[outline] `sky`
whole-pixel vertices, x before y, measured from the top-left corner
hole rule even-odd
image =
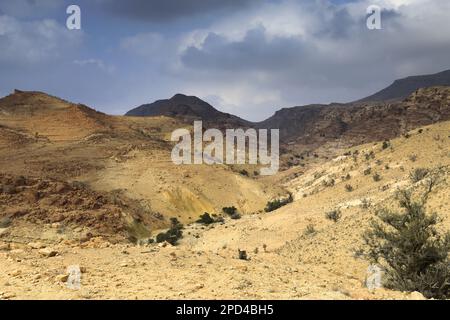
[[[170,97],[177,93],[198,96],[220,110],[254,121],[264,120],[280,108],[316,103],[347,102],[367,96],[389,85],[396,79],[412,75],[428,74],[450,69],[450,1],[444,0],[160,0],[0,0],[0,96],[5,96],[15,89],[41,91],[78,103],[83,103],[108,114],[122,114],[139,105]],[[366,25],[367,9],[371,4],[382,7],[381,30],[369,30]],[[69,30],[66,25],[67,15],[66,10],[73,3],[81,8],[81,30]]]

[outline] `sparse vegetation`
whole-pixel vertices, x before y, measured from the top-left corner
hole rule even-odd
[[[166,241],[172,245],[176,245],[179,239],[182,238],[183,232],[182,234],[183,225],[179,222],[177,218],[172,218],[170,219],[171,223],[170,229],[166,232],[159,233],[156,237],[156,242],[160,243]]]
[[[372,178],[373,178],[374,181],[377,182],[381,181],[382,179],[380,174],[379,173],[375,173]]]
[[[345,188],[347,192],[352,192],[354,189],[352,185],[348,184],[347,185],[346,183]]]
[[[390,141],[386,140],[387,141],[384,141],[382,145],[382,149],[384,150],[390,147],[391,145]]]
[[[365,154],[365,158],[367,162],[368,161],[371,159],[375,159],[375,154],[373,150],[371,151],[370,152]]]
[[[370,200],[366,198],[363,198],[361,201],[361,207],[362,209],[366,209],[370,208],[371,204]]]
[[[205,212],[205,213],[201,215],[197,221],[197,223],[203,224],[205,225],[209,225],[214,223],[223,222],[223,219],[217,219],[217,216],[213,215],[212,216],[207,212]]]
[[[341,177],[342,181],[347,181],[351,179],[351,175],[349,174],[345,175],[347,176],[343,176]]]
[[[249,174],[248,171],[244,169],[242,170],[240,170],[239,173],[244,176],[247,176],[248,178]]]
[[[291,193],[289,193],[288,197],[284,199],[278,199],[271,201],[268,202],[265,208],[265,212],[271,212],[288,204],[293,202],[293,197]]]
[[[410,180],[414,183],[416,183],[422,180],[429,174],[429,170],[425,168],[417,168],[411,172],[410,175]]]
[[[325,187],[331,187],[335,185],[335,179],[331,178],[330,179],[324,180],[322,181],[322,185]]]
[[[309,236],[307,235],[312,235],[316,233],[315,226],[313,224],[309,224],[304,231],[304,235]]]
[[[326,213],[326,217],[327,219],[332,221],[336,223],[337,222],[341,219],[342,215],[340,210],[338,209],[331,211]]]
[[[363,171],[364,176],[365,175],[370,175],[372,171],[373,170],[369,167],[367,168]]]
[[[410,154],[412,155],[408,155],[410,156],[408,157],[411,162],[413,162],[417,161],[417,155],[413,154]]]
[[[236,220],[241,218],[241,215],[237,212],[237,208],[233,206],[231,207],[224,207],[222,210],[223,212],[229,216],[230,216],[231,219],[235,219]]]
[[[436,214],[427,214],[425,210],[425,196],[419,201],[414,201],[410,192],[402,191],[399,195],[399,203],[404,212],[393,212],[386,209],[380,211],[377,215],[380,221],[373,221],[371,228],[364,236],[365,241],[369,248],[368,255],[373,261],[379,263],[385,268],[386,276],[385,286],[391,289],[403,291],[420,291],[426,298],[448,299],[450,295],[450,262],[448,258],[450,247],[450,233],[443,235],[439,234],[435,227],[439,221]]]

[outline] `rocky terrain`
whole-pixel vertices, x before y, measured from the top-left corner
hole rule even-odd
[[[71,103],[42,93],[17,91],[0,100],[0,271],[0,299],[278,299],[424,299],[420,293],[398,292],[385,289],[368,290],[365,285],[369,263],[364,251],[362,235],[380,207],[396,207],[395,195],[398,189],[407,189],[419,195],[430,175],[416,181],[410,178],[416,168],[439,173],[440,178],[430,194],[426,209],[437,212],[442,219],[441,230],[450,230],[449,174],[450,170],[450,100],[448,87],[434,87],[419,90],[401,102],[301,107],[279,111],[266,125],[275,126],[284,118],[285,126],[294,128],[282,151],[286,161],[291,161],[279,175],[268,177],[242,174],[240,167],[220,165],[175,166],[170,160],[170,133],[176,128],[192,126],[184,118],[172,115],[144,117],[104,115],[86,106]],[[174,223],[172,217],[185,226],[176,246],[167,242],[153,243],[154,237]],[[81,269],[81,288],[74,289],[67,286],[68,268],[75,265]],[[292,194],[292,202],[271,212],[263,210],[269,201],[283,198]],[[214,223],[202,224],[197,221],[205,211],[214,216]],[[334,210],[341,212],[341,217],[336,223],[327,218],[327,213]],[[239,214],[238,218],[224,213],[222,208],[233,206]]]
[[[208,124],[215,125],[218,129],[226,128],[249,127],[251,126],[251,122],[242,119],[236,116],[226,113],[221,112],[206,102],[194,96],[188,96],[181,94],[177,94],[168,100],[159,100],[152,103],[143,105],[131,110],[124,115],[129,116],[137,116],[141,117],[154,116],[164,116],[175,117],[189,123],[191,123],[196,120],[201,120]]]

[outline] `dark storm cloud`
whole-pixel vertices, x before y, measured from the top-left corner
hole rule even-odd
[[[301,38],[289,37],[275,37],[269,40],[266,35],[266,31],[264,27],[258,27],[247,32],[244,38],[240,41],[229,41],[223,36],[213,33],[209,33],[202,45],[202,48],[190,47],[186,50],[182,57],[182,61],[185,66],[199,70],[210,69],[235,71],[266,70],[264,71],[275,70],[280,71],[288,69],[295,65],[308,48],[303,45]]]
[[[259,0],[163,0],[130,0],[126,1],[118,0],[103,0],[100,3],[111,12],[118,15],[154,22],[169,22],[174,20],[212,13],[236,11],[236,10],[245,9],[254,4],[259,2]]]

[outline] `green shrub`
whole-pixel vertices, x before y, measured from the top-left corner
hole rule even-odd
[[[352,192],[354,189],[352,185],[348,184],[344,186],[346,187],[345,188],[347,192]]]
[[[237,212],[237,208],[233,206],[231,207],[226,207],[222,208],[222,211],[227,214],[231,216],[232,215],[236,213]]]
[[[419,202],[413,201],[409,192],[404,191],[399,194],[399,202],[403,212],[394,212],[384,209],[377,213],[379,221],[372,221],[371,229],[364,234],[364,239],[369,248],[368,254],[372,261],[379,263],[384,267],[386,274],[385,286],[390,289],[413,292],[418,291],[428,298],[446,299],[450,298],[450,262],[448,258],[448,253],[450,249],[450,233],[442,235],[437,232],[435,227],[438,222],[437,214],[426,214],[425,209],[425,197]]]
[[[166,241],[171,244],[176,245],[179,239],[182,238],[183,232],[182,234],[183,225],[179,222],[177,218],[171,218],[170,221],[171,221],[171,225],[169,230],[165,232],[159,233],[156,237],[156,242],[160,243]]]
[[[212,224],[216,222],[210,215],[209,213],[205,212],[205,213],[201,215],[197,221],[197,223],[199,223],[203,224],[208,225]]]
[[[278,199],[271,201],[268,202],[265,208],[265,212],[271,212],[284,206],[288,204],[293,202],[293,197],[291,193],[290,192],[288,198],[282,199]]]
[[[241,218],[241,215],[237,212],[237,208],[233,206],[231,207],[224,207],[222,210],[223,212],[229,216],[231,217],[229,218],[236,220]]]

